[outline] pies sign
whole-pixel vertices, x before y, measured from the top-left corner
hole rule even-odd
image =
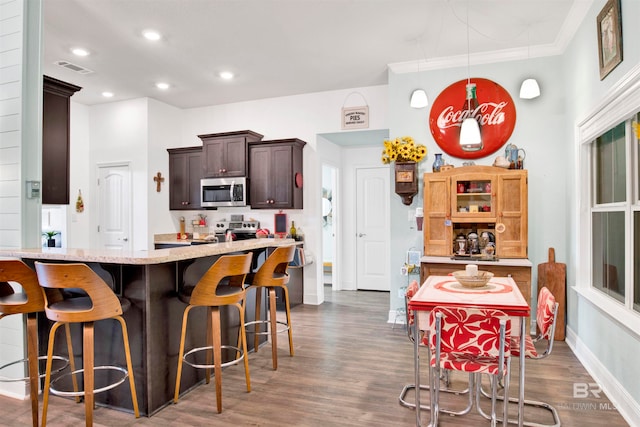
[[[515,105],[509,93],[499,84],[487,79],[479,78],[472,78],[470,83],[475,83],[478,103],[478,107],[471,114],[479,120],[483,145],[481,149],[476,151],[463,151],[459,143],[459,138],[461,122],[466,116],[465,100],[467,79],[453,83],[440,93],[434,102],[430,111],[429,120],[430,131],[439,147],[450,156],[466,159],[475,159],[491,155],[507,142],[515,127],[516,115]]]

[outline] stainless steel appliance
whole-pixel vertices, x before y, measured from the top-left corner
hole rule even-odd
[[[215,221],[210,224],[210,229],[218,238],[220,242],[225,242],[226,231],[230,231],[235,240],[243,240],[256,238],[256,231],[260,228],[259,221],[228,221],[225,220],[221,221]]]
[[[212,207],[247,206],[247,183],[245,177],[231,177],[229,178],[207,178],[201,179],[201,206],[205,208]]]

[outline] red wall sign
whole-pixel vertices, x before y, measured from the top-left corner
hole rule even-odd
[[[463,151],[459,143],[460,126],[465,109],[466,79],[453,83],[440,93],[434,102],[430,111],[429,120],[430,131],[438,145],[447,154],[454,157],[466,159],[476,159],[492,154],[505,144],[511,135],[515,126],[516,116],[515,104],[507,91],[500,85],[490,80],[481,78],[472,78],[471,83],[476,83],[477,91],[478,107],[472,115],[479,119],[483,146],[479,151]]]

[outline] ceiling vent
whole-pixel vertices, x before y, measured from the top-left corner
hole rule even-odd
[[[56,65],[63,67],[78,73],[81,74],[88,74],[93,73],[93,71],[75,64],[71,63],[67,61],[60,60],[55,62]]]

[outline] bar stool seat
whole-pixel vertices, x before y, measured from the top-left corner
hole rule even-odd
[[[93,425],[94,394],[108,390],[122,383],[128,378],[135,418],[139,418],[139,412],[129,345],[126,323],[122,316],[123,310],[119,299],[99,275],[86,265],[81,263],[53,264],[36,262],[35,266],[40,285],[45,291],[45,311],[47,318],[55,322],[51,330],[49,339],[43,402],[42,427],[46,426],[46,418],[50,392],[64,396],[84,396],[85,408],[85,422],[88,427]],[[76,374],[83,373],[84,389],[79,391],[62,391],[54,388],[55,381],[51,381],[51,364],[54,345],[55,330],[59,327],[71,323],[81,323],[83,330],[83,369],[71,371],[71,375],[74,382]],[[113,319],[119,322],[121,326],[127,369],[117,366],[94,366],[94,321]],[[94,370],[117,370],[123,374],[121,378],[103,388],[95,389]],[[71,288],[79,288],[87,295],[70,298],[60,297],[61,293],[56,291]]]
[[[0,382],[29,381],[30,396],[33,426],[38,426],[39,411],[38,406],[39,378],[41,378],[38,367],[38,360],[42,358],[38,356],[38,339],[37,312],[43,312],[45,302],[43,292],[39,285],[36,273],[20,260],[0,260],[0,319],[13,314],[27,314],[27,359],[19,360],[8,363],[0,367],[0,372],[6,368],[21,363],[28,362],[28,378],[12,378],[1,376]],[[58,356],[53,357],[63,362],[62,366],[55,370],[59,372],[69,365],[69,359]],[[16,293],[10,283],[14,283],[20,286],[23,292]],[[69,341],[69,354],[73,354]],[[69,331],[67,326],[67,335]]]
[[[277,333],[286,331],[288,332],[290,356],[294,356],[294,351],[291,324],[290,303],[287,285],[289,281],[288,269],[289,263],[293,261],[296,248],[296,245],[277,247],[254,274],[248,276],[247,281],[247,292],[252,289],[256,289],[255,316],[256,321],[246,322],[245,326],[254,326],[254,330],[247,333],[254,333],[254,351],[258,353],[259,335],[270,335],[271,339],[273,369],[277,371]],[[276,320],[276,288],[282,289],[286,314],[286,323]],[[269,311],[268,320],[260,320],[262,289],[267,289],[268,295],[268,307]],[[267,326],[266,330],[260,330],[263,325]],[[285,326],[278,331],[278,325]]]
[[[179,298],[187,304],[183,316],[174,399],[174,403],[178,403],[183,363],[187,364],[195,368],[206,369],[206,383],[210,383],[210,369],[214,370],[216,394],[217,413],[222,413],[222,381],[221,372],[224,367],[244,361],[245,377],[247,392],[251,392],[244,319],[244,301],[246,293],[244,286],[245,277],[250,270],[252,254],[247,254],[222,256],[208,269],[195,286],[185,289],[179,293]],[[185,352],[185,344],[189,312],[196,307],[207,307],[207,345],[203,347],[197,347]],[[222,345],[221,340],[221,323],[220,310],[221,306],[235,306],[239,312],[239,327],[238,346]],[[222,363],[222,348],[229,348],[235,350],[237,356],[234,360]],[[188,357],[200,352],[205,352],[206,359],[205,363],[197,363]]]

